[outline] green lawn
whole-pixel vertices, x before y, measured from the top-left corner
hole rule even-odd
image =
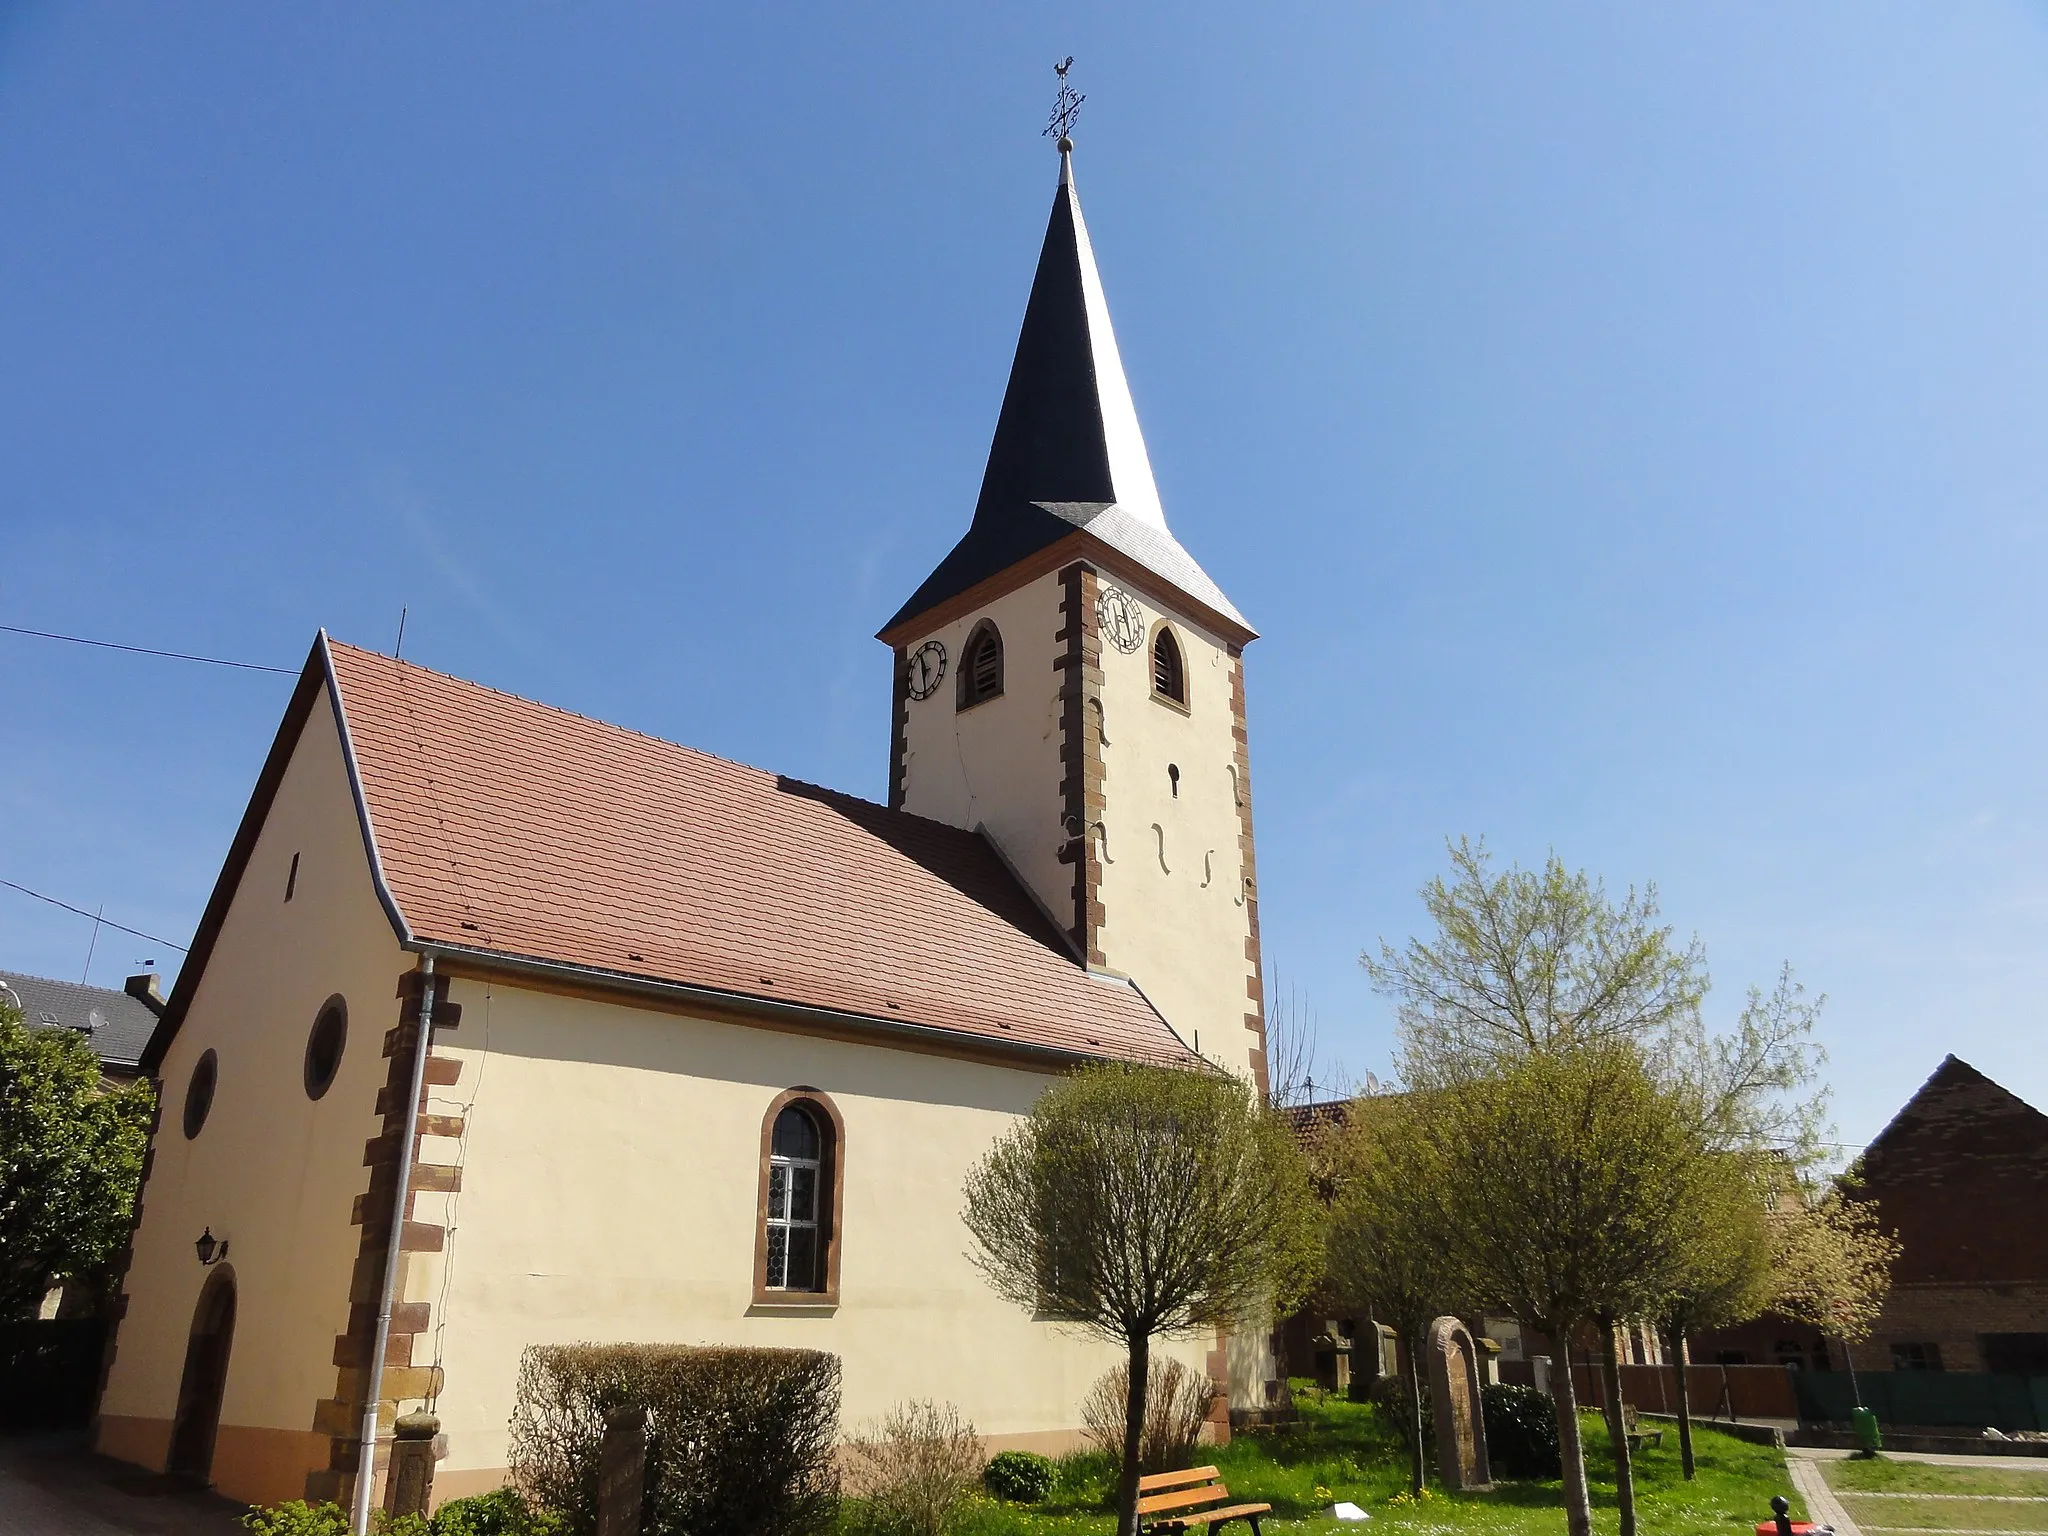
[[[1880,1459],[1832,1459],[1818,1463],[1829,1486],[1839,1492],[1869,1491],[2018,1496],[2048,1496],[2048,1458],[2042,1459],[2039,1471],[1990,1467],[1960,1467]]]
[[[1491,1494],[1454,1496],[1438,1492],[1423,1502],[1393,1501],[1407,1490],[1406,1454],[1370,1405],[1301,1400],[1302,1423],[1283,1430],[1241,1435],[1211,1456],[1236,1498],[1275,1506],[1265,1530],[1284,1533],[1397,1532],[1410,1536],[1456,1531],[1488,1536],[1556,1536],[1565,1528],[1558,1482],[1500,1484]],[[1680,1477],[1675,1433],[1667,1432],[1663,1449],[1647,1449],[1634,1459],[1642,1529],[1651,1536],[1747,1536],[1756,1522],[1769,1518],[1769,1498],[1780,1492],[1793,1500],[1795,1516],[1805,1516],[1777,1452],[1702,1428],[1696,1434],[1700,1477],[1689,1485]],[[974,1508],[961,1536],[1106,1536],[1115,1526],[1109,1513],[1110,1463],[1100,1456],[1076,1455],[1061,1462],[1061,1481],[1051,1500],[1033,1507],[983,1500]],[[1612,1465],[1602,1421],[1589,1415],[1584,1421],[1597,1532],[1615,1529]],[[1332,1521],[1326,1511],[1336,1499],[1356,1502],[1372,1514],[1364,1527]],[[1248,1526],[1232,1524],[1225,1535],[1248,1536]]]

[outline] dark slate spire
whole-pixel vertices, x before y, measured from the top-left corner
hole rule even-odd
[[[1241,626],[1244,620],[1168,530],[1115,340],[1097,267],[1073,182],[1070,147],[1062,140],[1060,177],[970,531],[885,627],[885,632],[1082,528]]]

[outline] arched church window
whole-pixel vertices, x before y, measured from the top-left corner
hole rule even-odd
[[[840,1202],[840,1125],[836,1111],[822,1094],[810,1089],[796,1089],[777,1097],[764,1124],[760,1238],[756,1268],[756,1300],[770,1304],[798,1299],[811,1303],[836,1300],[837,1257],[836,1226]]]
[[[963,710],[1003,694],[1003,643],[999,632],[992,622],[983,619],[973,630],[963,651],[958,684],[958,708]]]
[[[1157,632],[1153,645],[1153,688],[1155,694],[1180,704],[1186,704],[1185,670],[1181,649],[1171,629],[1163,624]]]

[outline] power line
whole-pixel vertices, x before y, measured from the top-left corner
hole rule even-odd
[[[186,946],[105,919],[95,914],[11,881],[0,879],[0,885],[81,916],[94,920],[100,924],[183,953],[190,953]]]
[[[295,669],[167,651],[5,625],[0,625],[0,631],[21,635],[54,640],[160,658],[182,660],[237,669],[291,675],[297,675]]]

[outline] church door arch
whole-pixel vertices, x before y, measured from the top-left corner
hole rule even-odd
[[[237,1311],[236,1283],[232,1269],[223,1262],[209,1274],[196,1305],[184,1364],[166,1471],[209,1483]]]

